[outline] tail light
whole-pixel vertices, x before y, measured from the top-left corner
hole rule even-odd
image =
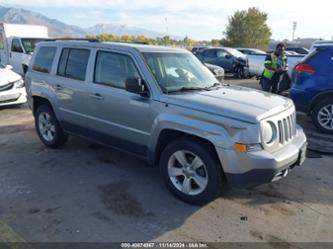
[[[307,64],[304,64],[302,63],[295,66],[295,71],[298,72],[311,73],[315,73],[316,71],[311,65]]]

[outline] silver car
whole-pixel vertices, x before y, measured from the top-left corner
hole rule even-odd
[[[36,130],[42,142],[47,146],[53,148],[63,147],[69,135],[77,135],[128,152],[144,159],[152,165],[159,167],[167,186],[172,193],[184,201],[194,204],[202,204],[213,200],[227,184],[237,187],[249,187],[281,179],[294,167],[303,163],[307,144],[302,128],[296,124],[295,108],[293,102],[289,99],[263,92],[241,87],[234,87],[219,83],[211,72],[193,55],[186,50],[145,45],[80,41],[54,41],[39,43],[26,75],[26,84],[29,104],[35,118]]]

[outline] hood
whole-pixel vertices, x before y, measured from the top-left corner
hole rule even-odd
[[[207,91],[198,91],[177,93],[168,95],[164,95],[165,99],[161,100],[172,105],[172,104],[186,108],[231,118],[252,123],[257,123],[261,120],[268,117],[284,111],[289,108],[293,107],[293,103],[290,99],[276,95],[244,87],[230,86],[225,86],[217,90]]]
[[[0,68],[0,86],[6,85],[6,84],[10,83],[15,82],[21,79],[21,76],[18,74],[9,69],[5,68]]]
[[[209,70],[215,74],[221,75],[225,75],[223,74],[225,73],[223,68],[222,67],[207,63],[205,63],[205,65]]]

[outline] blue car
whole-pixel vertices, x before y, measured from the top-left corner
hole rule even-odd
[[[333,44],[322,44],[315,47],[299,64],[294,67],[292,80],[293,82],[290,95],[296,106],[297,110],[311,115],[313,122],[318,129],[326,133],[333,134]]]

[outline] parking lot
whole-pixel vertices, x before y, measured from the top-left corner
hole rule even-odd
[[[0,241],[58,242],[62,241],[71,242],[172,241],[240,242],[320,242],[333,242],[333,179],[332,156],[333,137],[316,133],[306,116],[298,115],[299,122],[305,126],[310,142],[308,158],[302,167],[296,167],[287,178],[277,182],[246,190],[228,189],[216,200],[202,207],[188,205],[174,198],[164,186],[158,170],[131,156],[78,138],[72,138],[62,151],[47,149],[39,140],[34,129],[33,118],[27,105],[0,109]],[[229,84],[242,85],[257,88],[259,83],[255,80],[227,80]]]

